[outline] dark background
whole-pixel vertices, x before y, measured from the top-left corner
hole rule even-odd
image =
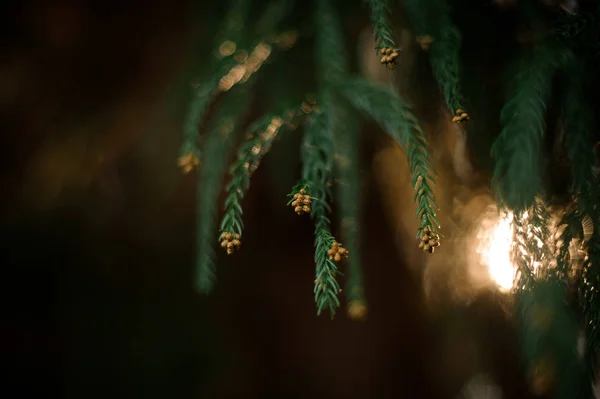
[[[193,291],[195,227],[195,176],[181,176],[176,164],[189,81],[205,64],[217,21],[225,9],[225,2],[179,2],[159,0],[114,2],[85,0],[45,1],[3,1],[0,12],[1,47],[0,78],[0,154],[3,227],[1,233],[3,311],[0,338],[3,363],[4,397],[24,397],[32,393],[68,398],[113,397],[234,398],[284,397],[383,398],[453,398],[471,375],[483,366],[504,387],[507,398],[527,397],[517,362],[516,339],[494,295],[477,298],[470,306],[449,308],[435,316],[426,312],[419,276],[408,272],[394,247],[393,232],[382,211],[381,196],[368,166],[380,142],[375,130],[364,136],[364,175],[363,254],[370,314],[367,323],[350,322],[341,311],[333,321],[316,315],[313,297],[312,229],[308,218],[298,218],[285,207],[285,196],[299,174],[299,131],[281,139],[256,174],[245,203],[246,227],[243,251],[230,257],[218,255],[218,285],[212,296],[204,297]],[[310,63],[312,44],[310,36],[291,57],[306,60],[292,72],[270,74],[271,87],[255,100],[250,114],[255,116],[284,90],[297,91],[313,79]],[[365,11],[353,2],[342,13],[349,40],[368,23]],[[463,5],[462,19],[473,20],[480,11],[471,4]],[[294,14],[300,21],[310,15],[311,3],[302,4]],[[484,63],[493,65],[496,52],[491,49]],[[495,29],[481,22],[472,29]]]

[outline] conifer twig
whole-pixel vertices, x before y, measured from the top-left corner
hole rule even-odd
[[[201,158],[200,150],[197,146],[196,142],[198,134],[199,123],[204,119],[210,105],[219,92],[219,83],[224,74],[235,64],[235,61],[228,59],[221,62],[219,66],[216,73],[200,85],[196,90],[194,94],[185,118],[184,127],[184,137],[180,152],[180,157],[183,158],[191,154],[197,158]]]
[[[250,96],[247,86],[225,97],[213,120],[211,130],[209,130],[204,148],[205,160],[199,174],[197,196],[197,272],[197,288],[200,292],[207,293],[212,289],[215,281],[214,252],[213,246],[216,227],[217,202],[226,168],[228,155],[235,141],[235,133],[241,123],[243,114],[249,103]]]
[[[531,263],[528,251],[528,239],[525,227],[523,224],[523,212],[514,212],[512,224],[514,231],[513,247],[512,256],[514,262],[517,267],[517,289],[521,290],[527,287],[531,287],[534,283],[534,276],[530,266]]]
[[[431,50],[429,59],[433,74],[449,109],[454,116],[452,122],[461,123],[468,120],[469,116],[464,110],[464,106],[460,80],[461,80],[460,53],[462,42],[462,37],[461,33],[452,21],[450,10],[445,0],[423,0],[417,1],[408,0],[404,2],[406,11],[410,18],[419,43],[424,50]]]
[[[183,142],[181,147],[179,164],[186,173],[191,171],[198,163],[202,155],[197,143],[199,124],[204,118],[209,107],[219,92],[219,84],[223,76],[235,65],[235,61],[230,57],[234,52],[224,55],[217,51],[224,40],[236,40],[241,37],[243,24],[248,12],[250,4],[250,0],[232,0],[226,15],[220,25],[219,32],[216,36],[213,55],[218,58],[211,57],[209,62],[208,75],[195,90],[185,117],[183,133]]]
[[[593,168],[596,161],[596,156],[594,152],[591,130],[594,125],[593,111],[584,97],[584,89],[586,72],[583,63],[573,60],[566,69],[567,77],[567,85],[563,103],[564,137],[564,144],[571,165],[572,185],[571,190],[581,208],[580,210],[583,214],[591,212],[590,206],[596,202],[595,190],[589,190],[590,182],[594,182]]]
[[[450,110],[459,119],[454,119],[455,122],[461,122],[468,119],[468,115],[462,118],[464,107],[460,82],[460,49],[462,42],[462,37],[460,32],[450,19],[448,15],[443,18],[443,24],[440,31],[440,37],[431,44],[430,62],[434,76],[444,96],[446,103]]]
[[[390,12],[389,5],[389,0],[365,0],[370,9],[370,13],[372,28],[377,45],[376,49],[378,55],[381,59],[381,63],[393,69],[395,66],[399,49],[393,37],[393,32],[391,23],[389,19]]]
[[[580,303],[584,317],[585,332],[587,344],[585,357],[587,369],[593,382],[598,373],[597,364],[597,355],[600,350],[600,310],[597,305],[600,301],[600,233],[598,230],[598,218],[596,217],[592,236],[586,244],[587,254],[587,258],[583,266],[583,276],[582,285],[580,289]]]
[[[319,71],[320,82],[319,85],[324,91],[331,85],[336,85],[343,81],[347,77],[348,63],[346,52],[344,46],[344,39],[341,24],[332,4],[330,0],[320,0],[316,2],[315,24],[318,28],[317,35],[317,64]]]
[[[397,46],[393,37],[393,31],[391,23],[389,19],[390,12],[388,0],[365,0],[370,9],[370,13],[372,28],[375,35],[375,39],[377,43],[377,50],[381,56],[381,48],[396,48]]]
[[[527,289],[518,293],[516,305],[516,316],[521,345],[521,351],[524,362],[530,389],[534,393],[539,396],[553,392],[556,398],[565,399],[586,396],[578,396],[581,368],[577,352],[577,343],[579,335],[579,327],[565,299],[567,288],[565,282],[554,276],[535,283]]]
[[[221,222],[220,230],[222,234],[233,234],[238,241],[234,245],[238,247],[242,234],[243,226],[241,201],[249,188],[251,176],[259,166],[261,160],[269,151],[281,128],[294,123],[294,119],[298,118],[299,112],[299,106],[288,108],[282,112],[278,112],[266,115],[250,126],[247,140],[243,143],[238,152],[237,159],[230,169],[232,179],[226,188],[228,195],[225,201],[225,213]],[[224,239],[225,246],[234,239]],[[231,253],[232,246],[226,249]]]
[[[331,208],[328,202],[331,198],[331,189],[328,185],[333,165],[333,138],[326,126],[324,113],[317,113],[307,127],[301,153],[303,165],[301,186],[296,187],[295,191],[304,188],[313,198],[311,214],[315,227],[315,250],[316,276],[314,292],[318,315],[325,308],[329,309],[332,319],[335,313],[335,309],[341,304],[337,296],[340,291],[340,287],[336,279],[338,269],[335,263],[328,255],[328,251],[333,247],[335,240],[331,234],[329,215]]]
[[[532,287],[537,277],[547,277],[540,274],[549,272],[549,263],[553,254],[550,248],[551,235],[548,227],[550,222],[550,212],[546,203],[540,198],[535,198],[534,203],[527,211],[515,212],[513,216],[513,226],[515,233],[513,252],[513,259],[517,266],[519,274],[519,283],[517,288],[520,290],[524,287]]]
[[[535,196],[542,191],[541,170],[543,139],[545,132],[545,117],[546,103],[550,95],[551,87],[551,78],[555,70],[569,58],[570,53],[548,42],[534,51],[533,57],[525,62],[516,78],[508,100],[502,109],[501,118],[504,128],[493,144],[491,154],[496,162],[493,179],[493,185],[499,200],[513,210],[524,210],[533,205]]]
[[[433,173],[429,158],[429,151],[424,133],[410,108],[396,93],[360,79],[352,79],[342,87],[342,92],[350,103],[356,108],[369,115],[384,128],[384,129],[406,153],[412,178],[412,186],[416,190],[415,199],[417,206],[416,214],[420,221],[420,226],[417,233],[418,238],[427,230],[438,235],[439,223],[434,213],[439,208],[435,200],[432,187],[434,184]]]
[[[363,273],[359,239],[360,225],[360,208],[361,196],[359,175],[360,171],[360,134],[358,118],[354,115],[346,102],[341,99],[330,106],[330,127],[335,138],[336,148],[336,169],[340,182],[336,185],[337,191],[337,201],[339,207],[341,230],[341,236],[347,249],[352,255],[348,260],[348,268],[346,274],[346,297],[349,305],[348,314],[353,318],[362,319],[366,314],[366,301],[364,292]],[[357,308],[362,312],[356,312]]]
[[[557,252],[557,272],[561,279],[568,280],[569,276],[569,269],[571,265],[570,246],[574,239],[583,240],[583,232],[581,218],[577,206],[571,206],[565,213],[558,224],[561,231],[561,242]]]
[[[585,215],[589,216],[593,222],[593,233],[587,244],[587,257],[583,266],[583,280],[580,287],[580,302],[584,319],[587,347],[585,358],[590,378],[594,379],[597,374],[596,356],[600,347],[600,309],[596,308],[598,301],[600,297],[597,292],[600,287],[600,235],[598,231],[600,227],[600,215],[597,208],[598,200],[597,177],[594,172],[596,157],[592,144],[591,130],[594,126],[594,119],[592,111],[584,97],[584,83],[585,69],[583,63],[573,60],[566,69],[568,79],[565,98],[563,104],[563,113],[565,134],[564,143],[571,164],[572,178],[571,190],[575,201],[576,207],[578,227],[582,227],[582,222]]]

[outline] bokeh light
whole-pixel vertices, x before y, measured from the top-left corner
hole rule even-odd
[[[511,259],[511,253],[514,234],[512,223],[513,214],[509,213],[499,213],[495,218],[491,217],[484,220],[477,234],[478,245],[477,252],[480,257],[480,262],[487,267],[491,279],[501,291],[509,291],[513,286],[516,269],[514,264]]]

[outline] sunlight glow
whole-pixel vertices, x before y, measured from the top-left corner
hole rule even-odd
[[[513,239],[512,214],[501,215],[497,220],[484,223],[484,227],[480,231],[477,237],[479,243],[477,252],[481,257],[481,263],[487,266],[490,277],[501,291],[509,291],[513,286],[516,269],[511,259],[511,250]]]

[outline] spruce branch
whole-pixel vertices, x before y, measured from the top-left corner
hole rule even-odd
[[[587,258],[584,263],[582,284],[580,288],[580,303],[584,317],[584,323],[587,347],[585,356],[587,369],[590,375],[590,380],[594,381],[598,373],[597,366],[597,355],[600,350],[600,308],[597,307],[600,302],[600,233],[598,230],[597,218],[595,218],[594,231],[590,239],[586,244],[587,254]]]
[[[587,256],[584,261],[582,280],[579,290],[579,300],[584,319],[587,347],[585,358],[589,379],[594,380],[598,373],[596,361],[597,355],[600,348],[600,311],[597,304],[600,299],[598,292],[600,285],[600,213],[597,205],[600,198],[596,174],[594,170],[596,163],[591,131],[595,123],[592,111],[584,97],[585,83],[585,65],[580,61],[573,60],[565,70],[567,74],[567,86],[563,104],[564,136],[564,144],[571,164],[572,178],[572,184],[571,189],[578,218],[580,230],[585,216],[590,217],[593,223],[593,233],[586,244]],[[583,231],[579,231],[581,238],[583,238]]]
[[[227,249],[228,254],[235,248],[239,247],[243,228],[243,222],[242,218],[243,212],[241,202],[249,188],[251,177],[258,167],[262,158],[267,154],[281,129],[293,125],[300,116],[299,107],[288,107],[283,111],[269,114],[256,121],[249,127],[247,137],[238,152],[237,159],[230,169],[231,180],[226,189],[228,195],[225,201],[225,213],[221,222],[220,230],[222,234],[222,247]],[[227,234],[233,234],[232,238]]]
[[[340,181],[336,186],[337,200],[339,207],[339,213],[341,229],[341,237],[351,255],[348,261],[348,268],[346,274],[346,286],[345,291],[348,304],[363,305],[362,313],[366,313],[366,300],[364,292],[363,272],[361,262],[361,256],[359,239],[360,223],[360,204],[361,200],[360,181],[360,132],[358,120],[345,100],[336,98],[329,108],[330,112],[329,124],[335,139],[335,169]],[[353,317],[348,308],[349,315]]]
[[[540,274],[547,273],[551,268],[550,263],[553,259],[553,240],[550,233],[549,226],[551,217],[548,205],[540,198],[535,198],[534,203],[530,208],[525,211],[515,213],[513,217],[513,226],[515,230],[515,234],[513,252],[513,258],[518,270],[519,277],[518,282],[518,288],[531,287],[535,279],[548,277]]]
[[[215,73],[197,88],[196,88],[184,121],[184,137],[180,152],[180,166],[184,168],[184,171],[191,171],[183,160],[190,155],[199,159],[202,155],[197,145],[198,130],[200,123],[205,117],[209,107],[220,91],[219,84],[226,71],[230,70],[235,63],[233,59],[229,58],[219,62]]]
[[[559,231],[561,232],[560,242],[557,253],[557,271],[560,278],[567,281],[569,277],[569,271],[571,264],[570,246],[574,240],[583,240],[583,235],[582,220],[577,206],[571,205],[564,214],[558,224]]]
[[[516,317],[520,337],[522,357],[531,391],[539,396],[554,393],[554,397],[562,399],[575,398],[580,390],[579,382],[581,381],[582,369],[577,353],[577,345],[579,333],[579,327],[574,316],[565,299],[567,287],[564,281],[551,277],[535,284],[528,289],[519,293],[517,297],[516,308]]]
[[[596,156],[594,152],[592,135],[591,131],[594,126],[594,118],[592,110],[584,97],[585,83],[585,69],[583,63],[573,60],[566,69],[567,77],[567,85],[563,103],[564,137],[564,145],[571,165],[572,179],[572,188],[573,195],[580,199],[576,202],[582,207],[581,212],[586,213],[591,213],[590,206],[596,202],[595,190],[589,190],[590,183],[594,181],[593,167],[596,161]]]
[[[324,113],[317,113],[307,127],[302,148],[302,181],[300,190],[305,189],[314,199],[312,206],[311,214],[315,227],[315,250],[316,276],[314,292],[318,316],[324,308],[328,308],[332,319],[335,313],[335,309],[341,304],[337,296],[340,291],[340,287],[335,278],[338,269],[334,261],[330,258],[328,251],[333,247],[335,240],[331,234],[329,214],[331,210],[329,203],[331,199],[331,188],[329,183],[333,165],[333,137],[327,127]]]
[[[344,47],[344,37],[341,23],[330,0],[318,0],[316,3],[315,23],[318,28],[317,35],[317,63],[321,79],[319,86],[325,91],[329,85],[336,85],[344,81],[347,76],[348,62],[346,51]]]
[[[198,130],[200,123],[205,117],[209,107],[220,91],[219,84],[223,77],[236,63],[231,56],[235,50],[236,46],[234,42],[242,36],[242,28],[249,10],[250,0],[232,0],[226,15],[220,25],[219,32],[216,36],[213,54],[216,58],[210,58],[207,75],[199,87],[195,88],[185,118],[183,130],[183,141],[180,151],[179,166],[183,168],[184,173],[188,173],[197,166],[202,155],[197,145]],[[225,53],[219,50],[227,39],[231,45],[232,51]]]
[[[434,214],[439,208],[435,200],[433,189],[434,182],[428,146],[424,133],[408,105],[395,93],[385,88],[370,83],[362,79],[357,78],[348,81],[341,89],[342,93],[354,107],[369,115],[384,128],[384,129],[406,153],[412,178],[412,186],[416,191],[414,199],[417,204],[416,214],[420,221],[420,226],[417,233],[417,237],[422,237],[425,230],[438,235],[439,222]]]
[[[543,139],[545,132],[545,116],[546,106],[551,90],[551,79],[555,70],[569,59],[571,53],[552,43],[546,43],[534,51],[532,56],[525,59],[510,92],[509,97],[501,112],[501,121],[505,127],[493,143],[491,154],[496,162],[492,183],[499,200],[511,209],[517,211],[526,209],[532,206],[536,195],[542,191],[541,170]]]
[[[449,109],[454,116],[453,123],[462,123],[469,119],[468,114],[464,112],[464,102],[460,82],[461,78],[460,51],[462,43],[462,35],[452,20],[450,9],[444,0],[422,0],[418,1],[406,0],[404,6],[417,36],[417,40],[424,50],[431,50],[429,59],[433,74]]]
[[[430,61],[434,77],[442,91],[447,105],[452,113],[456,115],[454,122],[457,123],[468,119],[468,115],[462,117],[464,108],[460,82],[460,50],[462,42],[462,37],[460,32],[452,22],[449,16],[445,16],[440,32],[440,37],[431,43],[431,48]]]
[[[250,102],[249,87],[245,86],[225,97],[222,104],[213,118],[211,128],[208,132],[204,148],[205,160],[199,174],[197,194],[197,267],[196,274],[198,290],[203,293],[208,293],[212,288],[215,281],[214,250],[213,246],[216,223],[217,203],[227,164],[228,156],[235,142],[235,133],[241,124],[243,115]]]
[[[529,254],[528,237],[523,221],[524,217],[523,212],[514,212],[512,224],[514,231],[513,247],[512,254],[513,261],[517,267],[517,290],[520,291],[533,286],[534,282],[534,275],[530,266],[532,262]]]
[[[370,9],[370,13],[372,28],[377,45],[376,49],[378,55],[381,59],[381,63],[392,69],[395,67],[396,60],[399,55],[398,53],[399,49],[393,37],[393,29],[389,17],[390,13],[389,2],[388,0],[365,0]]]
[[[381,48],[398,48],[393,37],[393,31],[391,23],[389,19],[390,11],[388,0],[365,0],[369,7],[372,27],[377,45],[378,54],[381,55]]]

